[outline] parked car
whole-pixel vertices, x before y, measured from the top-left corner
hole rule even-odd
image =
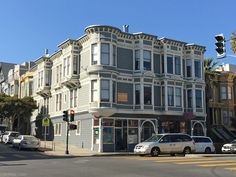
[[[145,155],[149,154],[152,156],[157,156],[160,154],[170,154],[173,156],[178,153],[185,155],[185,154],[189,154],[195,151],[195,143],[194,141],[189,135],[180,133],[168,133],[166,134],[157,134],[151,137],[143,142],[136,145],[134,149],[134,154]]]
[[[6,145],[8,143],[12,143],[14,138],[18,136],[19,136],[19,132],[11,131],[7,131],[3,133],[5,134],[2,135],[2,143],[3,141]]]
[[[29,135],[19,135],[18,137],[13,140],[13,147],[17,147],[19,150],[24,149],[32,149],[37,150],[40,146],[40,140],[33,136]]]
[[[223,153],[236,153],[236,140],[234,140],[230,143],[228,143],[223,145],[221,150],[222,150]]]
[[[215,151],[215,147],[213,143],[213,142],[210,137],[202,136],[192,136],[192,137],[195,142],[195,147],[196,151],[194,152],[199,153],[214,153]]]

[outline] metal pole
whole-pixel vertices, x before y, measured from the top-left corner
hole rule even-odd
[[[68,146],[68,142],[69,128],[69,121],[67,121],[67,131],[66,144],[66,149],[65,154],[69,154]]]
[[[46,126],[44,126],[44,140],[45,144],[44,142],[44,148],[46,148]]]

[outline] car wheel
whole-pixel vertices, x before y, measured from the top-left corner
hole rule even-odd
[[[142,156],[146,156],[143,154],[139,154],[139,156],[144,157]]]
[[[206,155],[207,154],[211,153],[211,150],[208,146],[205,150]]]
[[[175,156],[175,153],[172,153],[169,155],[174,156]]]
[[[154,147],[153,149],[152,147],[151,154],[152,157],[157,157],[160,153],[160,149],[156,147]]]
[[[192,153],[191,152],[191,148],[189,147],[185,147],[183,151],[183,153],[184,155]]]

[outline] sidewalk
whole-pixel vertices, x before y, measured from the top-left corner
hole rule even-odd
[[[96,151],[91,151],[93,150],[83,148],[79,148],[75,146],[71,145],[68,146],[69,154],[65,154],[66,149],[66,145],[59,142],[46,141],[41,141],[40,147],[39,150],[40,151],[47,155],[52,156],[107,156],[130,155],[134,155],[134,153],[130,152],[118,152],[104,153],[100,153]]]

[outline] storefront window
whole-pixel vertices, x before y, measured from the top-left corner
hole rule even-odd
[[[138,120],[129,120],[129,127],[138,127]]]
[[[129,128],[128,134],[129,132],[128,137],[128,144],[134,144],[138,143],[138,128]]]
[[[122,127],[122,120],[115,120],[115,127]]]
[[[94,128],[94,144],[99,144],[99,128]]]
[[[103,143],[106,144],[113,144],[114,142],[113,137],[114,131],[112,127],[107,128],[109,127],[104,127],[103,130]]]
[[[114,126],[114,120],[112,119],[103,119],[103,126]]]

